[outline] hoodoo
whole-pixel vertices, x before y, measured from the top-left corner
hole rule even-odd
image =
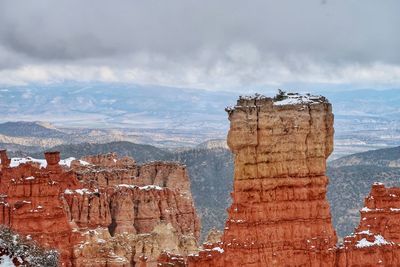
[[[333,116],[330,103],[323,97],[293,94],[281,94],[274,98],[257,95],[253,97],[240,97],[236,106],[227,109],[231,125],[228,137],[228,144],[235,156],[234,185],[232,196],[233,203],[228,210],[229,214],[221,244],[216,244],[190,258],[190,266],[333,266],[335,261],[336,234],[332,226],[329,205],[326,199],[326,191],[328,180],[325,174],[326,168],[326,160],[333,148]]]
[[[400,266],[400,188],[386,188],[382,183],[374,183],[370,194],[365,200],[365,206],[361,211],[361,222],[354,234],[345,238],[343,244],[337,245],[337,238],[331,223],[330,209],[326,197],[328,178],[325,174],[326,168],[326,160],[333,148],[333,116],[330,103],[322,96],[279,93],[275,98],[269,98],[258,95],[251,97],[240,97],[236,106],[227,109],[231,124],[228,136],[228,144],[235,156],[234,186],[232,196],[233,203],[228,210],[228,218],[221,242],[204,244],[203,250],[189,258],[189,267],[249,266],[253,267],[276,266],[318,266],[322,267],[373,266]]]

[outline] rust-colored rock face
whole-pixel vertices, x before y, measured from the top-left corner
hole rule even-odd
[[[181,234],[193,234],[198,239],[200,232],[200,225],[193,204],[190,188],[190,184],[186,169],[185,167],[177,163],[169,162],[153,162],[138,166],[133,159],[125,158],[120,159],[114,154],[108,154],[106,155],[83,158],[84,162],[83,166],[73,162],[71,166],[74,166],[79,179],[84,183],[92,186],[101,190],[104,189],[110,197],[112,219],[111,231],[119,233],[125,229],[129,228],[138,233],[147,233],[153,230],[155,226],[162,222],[169,223]]]
[[[17,232],[24,235],[28,235],[45,247],[52,248],[57,248],[62,251],[61,258],[63,265],[67,266],[71,265],[72,249],[73,245],[70,241],[70,236],[73,231],[64,208],[64,201],[60,197],[63,191],[68,187],[72,189],[77,188],[78,182],[74,174],[70,172],[58,173],[51,172],[45,169],[39,169],[34,165],[26,164],[22,164],[16,168],[3,167],[0,175],[1,179],[0,188],[1,196],[0,223],[8,226]]]
[[[400,188],[385,188],[384,184],[376,183],[372,187],[370,194],[365,199],[365,207],[360,211],[361,215],[360,224],[356,229],[354,234],[345,238],[343,243],[338,250],[338,266],[400,266]]]
[[[59,152],[49,152],[45,154],[46,162],[45,167],[32,163],[23,163],[11,168],[6,153],[0,152],[3,163],[0,174],[0,223],[7,225],[20,234],[29,235],[43,246],[58,249],[61,254],[61,266],[149,266],[156,265],[157,260],[163,251],[184,256],[197,251],[196,241],[199,235],[199,221],[193,205],[189,181],[185,167],[176,163],[156,162],[138,166],[132,158],[119,158],[114,154],[94,156],[71,162],[71,168],[59,165],[60,157]]]
[[[1,164],[2,168],[6,168],[9,167],[10,163],[10,160],[7,155],[7,151],[5,150],[0,150],[0,156]]]
[[[193,266],[325,266],[333,265],[335,257],[336,234],[332,227],[329,206],[325,196],[328,179],[325,175],[326,159],[331,154],[333,143],[333,117],[330,104],[322,98],[296,98],[294,104],[257,96],[252,98],[241,98],[233,109],[228,110],[231,125],[228,137],[228,144],[235,156],[235,165],[233,201],[220,247],[212,248],[191,259]],[[208,258],[208,254],[216,256]]]
[[[234,189],[232,196],[233,202],[228,211],[229,215],[221,243],[210,247],[196,256],[190,258],[190,266],[333,266],[335,259],[336,234],[332,226],[329,205],[326,199],[326,189],[329,179],[325,176],[326,160],[333,148],[333,117],[330,104],[322,97],[304,97],[293,95],[282,101],[275,101],[270,98],[258,96],[240,99],[234,108],[228,109],[231,125],[228,137],[228,144],[235,156]]]
[[[332,151],[333,129],[333,117],[330,105],[324,97],[302,96],[295,94],[285,94],[273,99],[258,96],[240,99],[235,107],[228,109],[231,126],[228,136],[228,145],[235,155],[235,170],[233,198],[232,206],[228,209],[229,215],[221,241],[217,238],[203,245],[203,250],[189,258],[189,266],[203,267],[208,266],[327,266],[336,267],[355,266],[400,266],[400,188],[385,188],[383,184],[377,183],[373,185],[370,195],[365,200],[365,206],[361,211],[361,222],[354,234],[345,238],[343,243],[336,247],[336,234],[332,227],[329,206],[325,198],[328,179],[325,175],[326,159]]]

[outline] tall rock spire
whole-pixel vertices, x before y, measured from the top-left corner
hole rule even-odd
[[[216,245],[189,259],[189,266],[334,266],[335,256],[336,234],[332,226],[329,205],[326,198],[328,179],[325,174],[326,170],[326,160],[332,151],[333,145],[333,116],[330,104],[324,97],[283,93],[274,99],[257,95],[250,97],[241,97],[235,106],[227,109],[229,114],[230,126],[227,143],[235,156],[234,184],[231,207],[227,210],[229,214],[221,244]]]

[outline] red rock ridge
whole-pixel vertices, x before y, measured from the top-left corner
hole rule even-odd
[[[64,208],[65,204],[63,200],[60,196],[65,189],[69,188],[73,189],[78,188],[79,184],[75,176],[72,172],[62,172],[61,168],[53,167],[59,163],[56,156],[46,169],[40,169],[33,165],[29,164],[22,164],[15,168],[10,168],[8,163],[2,166],[0,189],[2,199],[0,213],[0,223],[8,226],[12,229],[21,234],[30,236],[40,244],[48,248],[58,248],[61,252],[61,259],[63,266],[70,266],[71,262],[73,245],[70,238],[73,231]]]
[[[154,264],[163,250],[186,255],[195,250],[200,226],[191,195],[189,181],[185,167],[179,164],[158,162],[138,166],[132,158],[119,158],[114,154],[90,157],[71,163],[71,169],[59,166],[60,157],[58,152],[46,153],[47,168],[41,168],[37,163],[25,163],[15,167],[9,167],[9,161],[5,152],[0,152],[2,163],[0,175],[0,223],[7,225],[18,233],[29,235],[45,247],[56,248],[61,252],[61,266],[128,266],[141,263]]]
[[[382,183],[375,183],[372,187],[370,194],[365,199],[365,207],[360,211],[361,217],[359,226],[355,229],[355,233],[345,238],[343,244],[339,247],[338,254],[338,266],[400,266],[400,188],[386,188]]]
[[[153,162],[140,165],[136,165],[132,159],[126,158],[119,159],[116,155],[112,154],[85,157],[81,160],[91,164],[79,165],[73,162],[72,165],[79,178],[83,183],[93,185],[97,188],[106,190],[111,207],[111,212],[113,219],[112,232],[116,231],[118,233],[128,228],[137,233],[147,233],[154,229],[154,226],[162,222],[169,223],[181,234],[193,234],[197,240],[200,234],[200,224],[194,207],[190,189],[190,184],[186,168],[180,164],[171,162]]]

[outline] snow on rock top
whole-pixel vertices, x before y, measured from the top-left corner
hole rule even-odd
[[[38,163],[39,164],[41,168],[45,168],[47,165],[47,163],[45,159],[37,159],[29,157],[25,157],[27,158],[11,158],[10,167],[17,167],[21,164],[30,162],[34,163]]]
[[[256,93],[252,95],[243,95],[239,96],[239,100],[255,100],[268,99],[272,99],[261,94]]]
[[[38,163],[40,166],[40,168],[45,168],[47,167],[47,163],[45,159],[38,159],[30,157],[25,157],[27,158],[11,158],[10,167],[17,167],[21,164],[28,163]],[[73,157],[70,157],[62,160],[60,160],[59,165],[70,167],[71,167],[72,160],[73,161],[77,159]],[[82,160],[79,160],[80,164],[86,166],[91,164],[87,162]]]
[[[307,105],[323,103],[330,103],[324,96],[318,95],[312,95],[308,93],[304,94],[296,93],[289,93],[279,90],[278,94],[274,97],[269,97],[259,94],[240,96],[238,101],[235,106],[230,106],[226,107],[225,111],[229,113],[233,112],[237,108],[245,106],[250,106],[263,105],[259,103],[271,102],[274,106],[297,105]]]
[[[277,95],[274,99],[274,105],[279,105],[277,106],[286,105],[306,104],[310,104],[323,103],[328,101],[325,97],[318,95],[303,94],[295,93],[289,93],[281,92],[281,93]]]

